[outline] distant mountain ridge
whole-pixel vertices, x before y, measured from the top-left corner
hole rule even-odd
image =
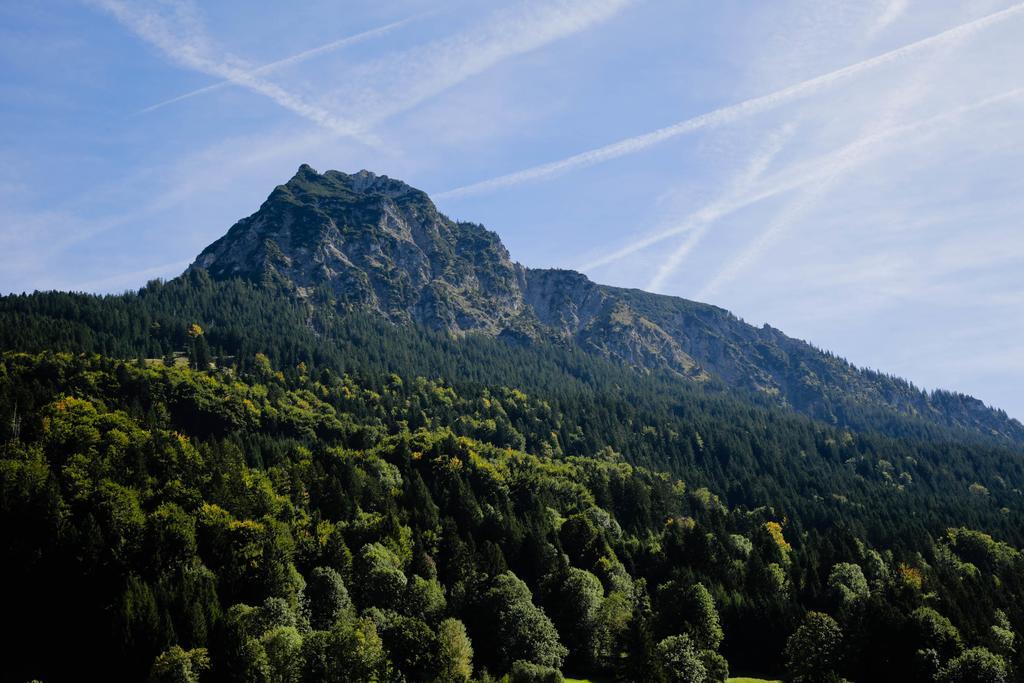
[[[235,278],[275,283],[313,307],[372,311],[397,324],[417,324],[456,335],[482,333],[525,344],[542,338],[570,341],[592,353],[648,371],[676,373],[682,381],[719,382],[728,387],[767,395],[782,405],[830,423],[847,424],[851,412],[889,411],[1020,443],[1024,442],[1024,425],[971,397],[949,392],[923,392],[906,381],[862,369],[770,327],[755,328],[721,308],[679,298],[597,284],[575,271],[528,268],[513,261],[497,235],[478,224],[453,221],[439,212],[427,194],[400,181],[366,171],[350,174],[330,170],[322,174],[304,164],[290,181],[276,188],[255,214],[243,219],[199,254],[189,270],[202,269],[218,280]]]

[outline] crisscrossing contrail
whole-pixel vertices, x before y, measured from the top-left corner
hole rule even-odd
[[[756,97],[706,113],[648,133],[632,137],[562,159],[464,186],[433,195],[440,199],[456,197],[489,191],[554,176],[578,168],[590,166],[641,151],[671,139],[700,129],[729,123],[776,107],[790,101],[816,92],[869,70],[899,61],[930,48],[958,41],[1024,13],[1024,3],[1018,3],[1005,9],[871,58],[798,83],[765,95]]]

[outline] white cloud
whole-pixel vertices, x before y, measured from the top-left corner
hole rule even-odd
[[[946,60],[960,48],[971,34],[964,33],[944,41],[931,59],[916,66],[908,78],[900,82],[893,92],[882,94],[875,115],[862,129],[858,137],[827,165],[818,169],[817,178],[805,188],[738,254],[725,264],[702,288],[695,296],[705,299],[717,292],[726,284],[736,278],[740,272],[757,262],[766,251],[831,193],[843,178],[874,157],[880,146],[885,144],[892,137],[888,131],[894,127],[902,129],[905,134],[934,122],[935,118],[910,124],[910,128],[896,125],[906,112],[925,99],[941,80]],[[957,120],[965,111],[960,106],[941,120]],[[979,103],[969,105],[969,110],[986,107],[992,104],[989,97]],[[1008,97],[1016,97],[1019,91],[1015,90],[997,96],[996,102],[1003,102]],[[891,4],[881,19],[892,19],[886,16],[892,9]]]
[[[496,11],[485,19],[456,34],[393,54],[372,63],[359,66],[340,76],[340,87],[335,89],[339,107],[351,112],[355,119],[367,122],[377,122],[409,109],[513,57],[525,54],[593,27],[612,18],[632,4],[633,0],[548,0],[540,2],[516,3],[512,8]]]
[[[580,270],[587,271],[614,263],[663,241],[694,230],[702,224],[716,220],[758,203],[789,192],[807,187],[839,173],[847,167],[865,161],[869,156],[894,151],[901,147],[914,144],[921,136],[954,124],[964,115],[1024,97],[1024,87],[1011,90],[917,120],[892,126],[872,133],[831,152],[803,161],[794,163],[752,187],[746,192],[729,196],[729,201],[719,200],[689,216],[681,222],[670,227],[653,232],[578,266]]]
[[[724,266],[696,296],[704,300],[725,282],[734,278],[741,270],[757,260],[760,254],[779,238],[792,223],[809,211],[834,188],[842,176],[851,171],[871,156],[869,143],[877,144],[886,138],[878,135],[896,124],[901,115],[927,93],[929,76],[934,72],[937,63],[934,57],[920,68],[910,84],[900,88],[880,105],[877,113],[852,144],[846,146],[830,164],[820,167],[815,179],[806,187],[800,189],[797,195],[742,252]],[[673,273],[698,244],[713,223],[709,222],[703,225],[663,262],[648,287],[656,290]],[[867,32],[866,38],[870,39],[874,33],[895,20],[908,7],[906,0],[889,1],[876,21]],[[743,195],[756,178],[751,178],[739,192],[735,192],[723,203],[727,206]],[[962,39],[944,42],[942,49],[947,52],[957,46]]]
[[[616,15],[634,0],[562,0],[516,4],[513,8],[494,12],[484,20],[454,35],[362,65],[354,65],[332,75],[336,82],[317,85],[317,101],[304,98],[265,78],[267,73],[369,36],[365,34],[315,48],[258,68],[230,55],[218,56],[206,37],[194,10],[182,0],[173,0],[170,13],[153,6],[143,9],[120,0],[93,0],[142,38],[182,65],[257,93],[339,135],[367,137],[369,129],[382,120],[409,109],[514,56],[521,55],[590,28]],[[159,106],[222,86],[215,84],[156,106]],[[406,22],[400,22],[367,33],[378,34]]]
[[[905,60],[929,49],[960,41],[995,25],[1024,14],[1024,3],[1018,3],[1008,8],[874,57],[804,81],[766,95],[753,98],[694,117],[660,129],[562,159],[450,190],[439,194],[437,198],[449,198],[484,192],[551,177],[579,168],[590,166],[638,152],[696,130],[728,124],[771,109],[821,91],[873,69]]]
[[[276,84],[259,77],[250,65],[232,55],[219,55],[206,36],[198,14],[191,3],[172,0],[158,4],[146,3],[129,3],[122,0],[93,0],[96,4],[110,13],[122,24],[138,36],[158,49],[181,66],[220,78],[269,98],[280,106],[337,134],[362,137],[365,131],[353,121],[346,120],[319,105],[307,101]]]
[[[868,39],[873,38],[880,34],[900,19],[905,14],[908,9],[910,4],[910,0],[887,0],[883,10],[871,27],[868,32]]]
[[[313,122],[336,137],[351,137],[379,151],[387,151],[387,146],[371,129],[384,119],[407,110],[515,56],[524,54],[588,29],[613,17],[635,0],[563,0],[517,3],[513,8],[497,11],[459,33],[362,65],[355,65],[332,75],[334,82],[309,86],[317,97],[304,97],[265,77],[268,72],[341,46],[336,44],[323,45],[260,68],[214,48],[194,7],[188,0],[169,0],[159,3],[130,4],[124,0],[89,0],[112,14],[118,21],[180,65],[221,79],[267,97],[282,107]],[[310,148],[310,142],[324,139],[303,133],[273,147],[278,150]],[[377,32],[397,27],[390,24]]]
[[[671,275],[698,244],[713,223],[728,212],[742,198],[746,197],[795,131],[795,126],[789,123],[770,137],[766,147],[753,157],[738,175],[731,188],[720,198],[690,215],[682,224],[690,227],[688,236],[661,264],[648,282],[645,288],[651,291],[659,290],[667,278]]]
[[[258,77],[305,61],[370,39],[382,36],[427,15],[419,14],[414,16],[330,42],[254,68],[248,72],[249,77]],[[238,85],[234,80],[226,78],[218,82],[163,101],[143,109],[138,113],[148,113],[169,105],[203,94],[218,90],[230,85]]]
[[[916,134],[935,130],[936,126],[948,126],[967,114],[1024,96],[1024,88],[1019,88],[926,119],[873,132],[857,140],[815,166],[813,170],[802,176],[801,190],[797,197],[779,213],[757,237],[718,271],[695,296],[703,301],[721,290],[723,286],[736,278],[740,272],[751,265],[794,224],[801,219],[832,190],[843,177],[878,154],[893,151],[894,147],[885,147],[882,143],[899,140],[906,145]]]

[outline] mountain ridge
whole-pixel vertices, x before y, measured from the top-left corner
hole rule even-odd
[[[284,187],[181,276],[115,296],[43,292],[0,297],[0,534],[15,591],[9,611],[18,622],[8,680],[76,680],[83,675],[135,681],[195,652],[216,680],[267,680],[271,651],[281,680],[347,680],[360,643],[372,645],[380,669],[359,680],[435,680],[437,643],[445,623],[461,622],[483,680],[545,661],[547,674],[658,681],[665,656],[690,633],[692,592],[720,633],[694,663],[714,662],[717,682],[735,671],[774,679],[793,669],[792,643],[802,643],[807,619],[827,621],[845,645],[838,666],[848,680],[929,680],[983,654],[995,670],[1024,671],[1023,653],[1006,646],[1023,634],[1024,442],[1013,439],[1016,424],[972,398],[944,392],[926,394],[902,380],[860,369],[768,326],[755,328],[712,305],[600,285],[573,271],[528,269],[512,262],[497,236],[477,225],[450,222],[408,186],[367,174],[317,174],[307,168],[296,187]],[[591,640],[580,638],[581,604],[602,617]],[[935,623],[953,635],[942,657],[928,652]],[[700,363],[690,374],[670,368],[674,348]],[[504,613],[526,629],[514,638],[491,627]],[[538,623],[545,624],[547,655],[527,647]],[[510,584],[519,600],[494,599]],[[70,643],[56,660],[47,643]],[[971,680],[1017,680],[983,672]]]
[[[670,372],[684,381],[718,381],[728,387],[765,394],[784,406],[836,425],[846,423],[845,414],[857,406],[867,405],[1024,443],[1024,425],[974,398],[949,391],[924,392],[907,381],[858,367],[767,325],[757,328],[719,307],[682,298],[599,284],[571,269],[532,269],[514,261],[497,234],[476,223],[451,220],[440,212],[426,193],[401,181],[364,170],[353,175],[331,170],[321,174],[305,163],[288,182],[277,187],[254,214],[237,222],[225,235],[203,250],[188,270],[202,269],[216,279],[241,278],[257,282],[273,282],[314,308],[372,311],[397,324],[418,324],[455,335],[481,333],[527,344],[542,338],[569,341],[590,352],[650,372]]]

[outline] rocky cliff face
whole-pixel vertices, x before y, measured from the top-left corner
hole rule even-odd
[[[438,211],[426,194],[399,181],[365,171],[350,175],[331,170],[321,174],[304,164],[290,181],[276,188],[256,213],[238,223],[201,253],[191,268],[204,268],[212,277],[274,282],[311,305],[374,311],[398,324],[418,324],[454,334],[477,333],[502,336],[521,343],[553,337],[576,343],[588,351],[651,372],[669,372],[687,381],[711,380],[773,397],[777,402],[826,421],[841,423],[850,411],[891,410],[945,424],[1024,440],[1024,426],[968,397],[945,393],[929,395],[900,380],[862,370],[769,327],[753,328],[721,308],[672,297],[599,285],[575,271],[530,269],[513,262],[497,235],[476,224],[452,221]]]
[[[242,220],[200,254],[193,266],[206,269],[214,278],[238,277],[279,282],[304,299],[331,299],[339,305],[372,309],[397,322],[414,322],[454,332],[477,331],[499,333],[522,310],[522,268],[513,263],[497,236],[478,225],[454,222],[440,215],[426,194],[399,181],[364,171],[351,175],[330,171],[321,175],[305,164],[287,184],[277,187],[256,213]]]

